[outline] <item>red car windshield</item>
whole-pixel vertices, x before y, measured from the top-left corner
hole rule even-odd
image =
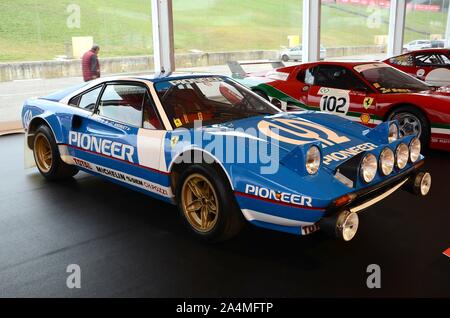
[[[372,66],[368,64],[366,65],[360,65],[354,68],[358,72],[380,92],[383,93],[404,93],[422,91],[430,90],[432,87],[421,81],[416,79],[409,75],[388,66],[380,66],[380,64],[374,64]]]
[[[268,102],[265,101],[255,94],[243,88],[236,83],[226,78],[218,77],[196,77],[187,79],[173,80],[169,80],[157,83],[155,86],[159,97],[169,119],[174,127],[193,127],[195,121],[201,120],[203,125],[219,124],[234,120],[265,114],[275,114],[280,112]]]

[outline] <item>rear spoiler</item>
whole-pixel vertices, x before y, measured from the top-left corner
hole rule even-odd
[[[248,76],[248,73],[244,70],[242,66],[245,65],[254,65],[271,64],[272,68],[277,69],[275,68],[280,68],[285,67],[284,63],[282,61],[274,60],[258,60],[254,61],[231,61],[227,62],[227,64],[231,72],[233,77],[244,77]]]

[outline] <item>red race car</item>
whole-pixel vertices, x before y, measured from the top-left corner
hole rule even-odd
[[[343,116],[371,127],[384,121],[397,119],[401,136],[415,134],[420,136],[423,146],[450,151],[450,88],[435,88],[400,71],[382,62],[317,62],[278,68],[269,71],[250,74],[246,72],[234,62],[230,67],[235,79],[284,110],[310,110],[321,111]]]
[[[438,86],[446,86],[450,85],[450,49],[425,49],[407,53],[387,59],[384,62],[421,80],[425,81],[431,85]]]

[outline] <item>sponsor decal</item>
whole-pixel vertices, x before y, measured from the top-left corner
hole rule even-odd
[[[270,121],[263,120],[258,123],[258,129],[265,135],[282,142],[298,145],[306,144],[313,141],[322,141],[322,148],[339,144],[342,144],[351,141],[348,137],[338,134],[330,129],[318,124],[300,119],[285,119],[281,118]]]
[[[362,113],[360,117],[360,119],[363,124],[367,124],[369,123],[371,118],[370,115],[371,114],[366,113]]]
[[[303,235],[307,235],[315,232],[319,230],[320,230],[320,228],[319,224],[311,224],[313,225],[302,226],[301,229],[301,234]]]
[[[390,67],[383,63],[370,63],[368,64],[364,64],[353,67],[355,68],[353,69],[359,73],[365,72],[363,71],[379,68],[381,68]]]
[[[384,88],[382,87],[378,89],[380,90],[382,94],[393,93],[410,93],[411,91],[410,89],[398,88]]]
[[[373,86],[378,89],[379,88],[382,86],[378,83],[374,83]]]
[[[23,125],[25,130],[28,130],[29,126],[30,123],[33,117],[32,111],[31,110],[27,110],[24,115],[23,118]]]
[[[178,127],[182,126],[182,121],[178,118],[174,118],[174,123],[176,127]]]
[[[105,155],[106,156],[134,163],[133,159],[134,151],[135,151],[133,146],[129,145],[103,138],[92,136],[90,135],[72,131],[69,131],[69,144],[78,148]]]
[[[78,167],[86,169],[107,177],[123,182],[156,194],[166,197],[172,197],[171,189],[138,177],[116,170],[102,166],[74,157],[73,160]]]
[[[250,184],[246,184],[245,193],[263,198],[290,204],[301,206],[305,206],[312,207],[312,198],[307,196],[303,196],[298,194],[294,194],[285,192],[279,192],[271,189]]]
[[[417,76],[421,77],[425,75],[425,70],[423,69],[419,69],[416,74]]]
[[[374,98],[370,97],[366,97],[363,102],[363,106],[365,109],[369,109],[372,105],[374,101]]]
[[[377,148],[377,146],[371,143],[365,143],[353,147],[347,148],[347,149],[331,153],[323,157],[323,162],[325,165],[329,165],[330,163],[334,161],[339,162],[350,158],[356,155],[365,151],[369,151]]]
[[[224,81],[222,78],[218,77],[202,77],[198,78],[193,78],[177,80],[169,81],[169,83],[176,86],[177,85],[183,85],[199,83],[206,83],[204,84],[211,82],[220,82]]]
[[[325,88],[323,87],[319,90],[318,95],[322,95],[320,102],[320,111],[327,112],[331,113],[344,115],[348,112],[350,103],[349,104],[350,99],[348,90],[337,89],[331,88]]]
[[[177,144],[179,140],[179,136],[172,136],[170,141],[171,147],[172,148],[174,148]]]
[[[118,129],[125,130],[125,131],[129,131],[130,129],[131,128],[123,124],[108,120],[101,117],[97,117],[96,119],[100,122],[105,124],[110,125]]]

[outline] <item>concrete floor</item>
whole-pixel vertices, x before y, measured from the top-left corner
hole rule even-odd
[[[450,192],[450,153],[433,152],[428,156],[427,165],[433,176],[433,187],[428,198],[420,198],[399,191],[362,214],[360,231],[354,241],[345,244],[318,233],[303,238],[256,228],[249,225],[237,239],[218,245],[206,245],[190,237],[178,221],[176,208],[81,172],[73,181],[61,183],[46,182],[35,169],[23,170],[23,135],[0,136],[0,275],[0,297],[136,297],[395,297],[450,297],[450,259],[441,253],[450,246],[450,209],[447,199]],[[68,264],[78,264],[81,268],[81,289],[68,289],[66,285]],[[378,264],[381,268],[381,289],[367,289],[367,266],[371,264]]]

